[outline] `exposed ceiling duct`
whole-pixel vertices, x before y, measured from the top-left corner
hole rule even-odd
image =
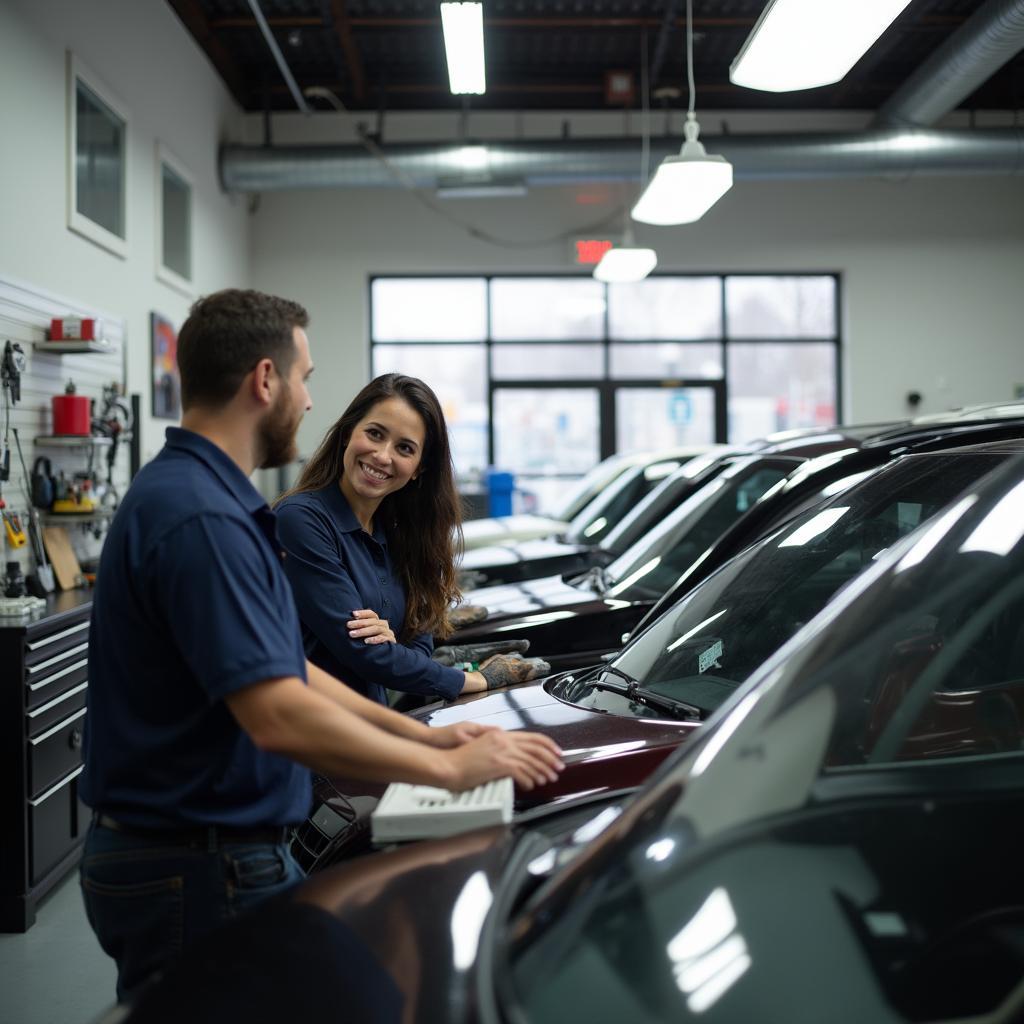
[[[880,126],[929,126],[957,107],[1000,68],[1024,48],[1024,0],[989,0],[937,49],[879,109],[874,124]]]
[[[1024,174],[1024,129],[1013,128],[963,131],[931,130],[925,127],[953,109],[1024,46],[1024,0],[989,0],[881,107],[874,127],[859,133],[723,136],[713,137],[714,150],[733,164],[735,177],[742,180],[847,178],[893,175]],[[386,146],[386,162],[362,145],[259,147],[222,146],[220,164],[222,186],[228,191],[259,192],[304,188],[349,188],[412,185],[421,188],[526,184],[533,186],[638,180],[638,139],[620,139],[487,142],[486,147],[445,144],[398,144]],[[654,163],[678,151],[678,139],[659,138],[651,141],[651,158]],[[667,39],[670,21],[662,29],[659,52]]]
[[[731,162],[737,179],[813,179],[922,174],[1024,174],[1024,129],[953,131],[882,129],[859,133],[827,134],[715,136],[714,148]],[[445,145],[391,145],[386,151],[389,164],[415,186],[429,189],[461,177],[467,184],[518,180],[535,186],[638,180],[637,139],[487,142],[484,168],[479,147],[471,147],[473,168],[467,168],[467,147]],[[227,191],[264,192],[292,189],[381,187],[398,184],[398,179],[361,145],[253,147],[230,145],[221,150],[221,181]],[[678,150],[676,139],[652,139],[651,157],[654,162]]]

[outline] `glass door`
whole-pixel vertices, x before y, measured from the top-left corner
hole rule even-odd
[[[666,383],[648,381],[579,383],[564,381],[502,383],[491,388],[492,465],[514,473],[521,496],[519,508],[543,512],[550,510],[577,479],[601,460],[615,453],[709,444],[725,440],[725,385],[720,381],[686,381]]]
[[[640,449],[650,449],[709,444],[725,440],[724,404],[724,388],[721,382],[679,383],[664,384],[660,383],[613,384],[614,400],[614,440],[616,452],[624,452]]]

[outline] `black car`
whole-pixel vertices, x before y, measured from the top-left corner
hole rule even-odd
[[[578,578],[552,577],[470,592],[466,601],[489,608],[488,619],[459,630],[449,643],[478,643],[518,637],[531,639],[530,653],[543,657],[557,671],[593,664],[619,647],[656,606],[659,614],[745,547],[801,511],[846,488],[900,454],[910,451],[1024,436],[1024,420],[1003,420],[991,423],[909,426],[888,430],[846,428],[775,444],[753,454],[726,456],[724,468],[608,567],[595,567]]]

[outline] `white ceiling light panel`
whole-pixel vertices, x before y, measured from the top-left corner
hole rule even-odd
[[[730,68],[730,81],[736,85],[764,91],[783,92],[819,87],[840,81],[908,4],[911,0],[770,0]]]
[[[476,2],[446,2],[440,4],[440,9],[450,83],[450,89],[453,94],[484,94],[486,90],[485,64],[483,36],[483,4]]]

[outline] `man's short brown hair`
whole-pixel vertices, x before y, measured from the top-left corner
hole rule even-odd
[[[287,377],[296,354],[293,329],[306,327],[309,318],[306,310],[295,302],[253,290],[226,289],[199,299],[192,307],[189,316],[179,333],[177,353],[181,382],[182,407],[186,411],[193,406],[220,408],[232,400],[246,376],[262,358],[270,358],[279,374]]]

